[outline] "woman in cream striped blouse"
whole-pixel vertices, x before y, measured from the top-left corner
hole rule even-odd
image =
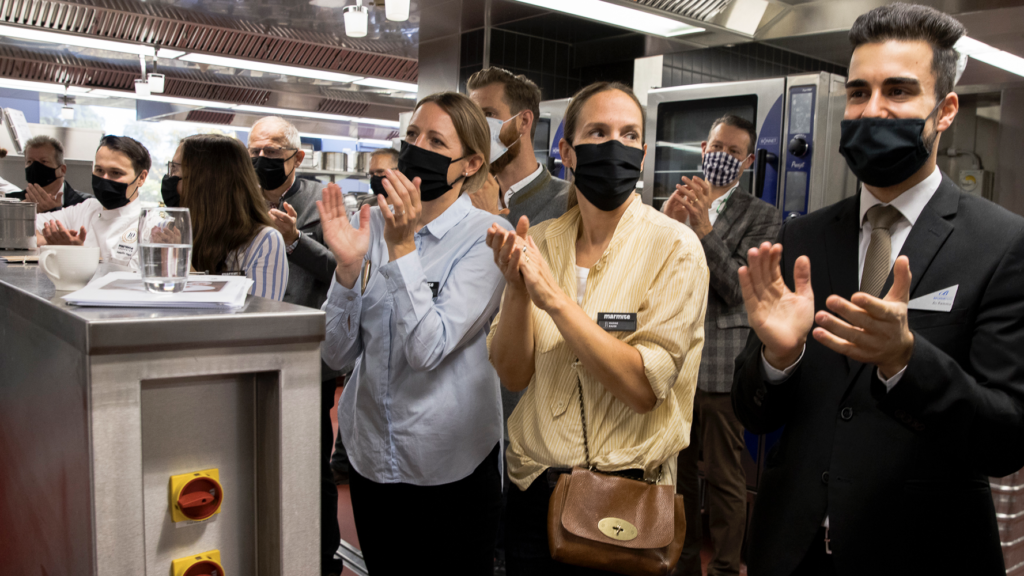
[[[488,239],[507,284],[499,314],[494,320],[488,342],[490,359],[507,389],[527,391],[509,419],[508,473],[515,487],[510,490],[506,518],[506,553],[508,574],[562,574],[569,568],[553,561],[548,553],[546,522],[548,502],[558,472],[585,464],[580,388],[591,462],[600,471],[626,471],[626,475],[674,485],[676,454],[688,445],[694,393],[703,340],[703,323],[709,275],[700,242],[689,229],[643,204],[635,191],[646,149],[642,144],[644,112],[629,87],[601,82],[580,90],[565,112],[565,138],[559,143],[563,160],[575,175],[568,213],[531,229],[525,216],[514,233],[492,226]],[[572,566],[572,574],[585,573]]]

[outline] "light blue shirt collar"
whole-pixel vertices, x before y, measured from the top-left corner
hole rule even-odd
[[[472,208],[472,203],[471,199],[467,193],[463,193],[449,208],[435,219],[421,229],[420,234],[427,232],[438,239],[442,239],[448,231],[452,229],[455,225],[462,221]]]

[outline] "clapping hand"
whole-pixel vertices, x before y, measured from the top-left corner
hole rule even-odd
[[[24,201],[36,203],[36,213],[42,213],[62,207],[63,197],[63,186],[55,195],[50,195],[40,185],[31,183],[26,186],[26,197]]]
[[[272,222],[275,228],[281,233],[286,245],[289,246],[297,240],[299,233],[297,226],[297,214],[293,207],[285,201],[280,206],[285,210],[271,209],[269,213]]]
[[[74,245],[79,246],[83,245],[87,235],[85,227],[81,227],[79,231],[69,230],[59,221],[52,221],[44,223],[42,233],[46,245]]]
[[[526,288],[523,277],[519,269],[519,262],[523,255],[522,249],[526,244],[526,239],[529,226],[529,218],[522,215],[515,231],[509,231],[495,223],[491,225],[486,235],[486,243],[493,250],[495,263],[505,278],[507,286],[512,289],[525,292]]]
[[[848,300],[836,295],[829,296],[825,305],[843,319],[823,310],[816,313],[815,320],[819,326],[812,331],[814,338],[827,347],[856,361],[876,365],[885,378],[891,378],[908,364],[913,351],[914,339],[908,323],[908,306],[911,277],[908,258],[900,255],[893,267],[894,283],[884,298],[877,298],[863,292],[857,292]]]
[[[739,278],[750,325],[764,345],[764,355],[769,364],[780,370],[788,367],[798,360],[814,321],[814,301],[810,272],[810,259],[806,256],[799,257],[794,264],[794,291],[789,290],[782,278],[780,264],[782,257],[782,245],[765,242],[759,247],[751,248],[748,252],[748,265],[739,268]]]
[[[323,199],[316,202],[320,218],[325,243],[335,256],[337,264],[336,276],[339,283],[350,289],[354,286],[362,267],[364,258],[369,248],[370,236],[370,205],[364,205],[359,211],[359,229],[355,228],[350,224],[344,203],[341,189],[334,183],[330,183],[323,191]]]
[[[702,238],[712,231],[712,226],[709,216],[709,211],[713,200],[711,196],[711,187],[708,182],[698,177],[691,179],[684,176],[681,180],[683,184],[677,184],[674,192],[666,203],[664,213],[680,222],[688,222],[692,230],[697,234],[698,238]]]
[[[422,211],[420,192],[420,180],[417,176],[412,182],[403,174],[397,170],[388,169],[382,182],[394,209],[393,214],[382,194],[377,196],[377,201],[385,220],[384,237],[388,247],[390,262],[416,251],[415,234],[421,227],[420,218]]]
[[[493,175],[489,174],[483,184],[476,190],[469,194],[473,205],[477,208],[484,210],[492,214],[500,215],[509,214],[509,208],[502,208],[500,201],[500,187]]]
[[[507,285],[515,289],[524,288],[535,305],[542,310],[548,311],[567,300],[564,293],[558,285],[533,239],[528,235],[529,221],[526,216],[521,216],[515,234],[493,224],[487,235],[487,242],[494,252],[495,262],[506,278]]]

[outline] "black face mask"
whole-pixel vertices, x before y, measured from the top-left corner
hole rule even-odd
[[[611,140],[601,144],[582,144],[574,147],[576,154],[576,167],[573,171],[576,186],[588,201],[603,211],[613,211],[622,205],[630,196],[634,190],[641,175],[641,168],[644,156],[644,149],[628,147],[617,140]]]
[[[35,184],[44,187],[52,183],[57,180],[56,169],[47,166],[37,161],[33,161],[29,166],[25,168],[25,173],[26,181],[30,184]]]
[[[928,159],[938,134],[934,134],[927,146],[923,138],[923,131],[927,121],[937,110],[943,99],[929,115],[922,119],[896,119],[864,118],[853,120],[842,120],[841,127],[840,151],[854,175],[862,182],[871,186],[882,188],[893,186],[905,181],[922,168]]]
[[[462,175],[450,184],[447,180],[448,169],[451,163],[461,160],[466,156],[454,160],[448,157],[416,146],[403,140],[398,160],[398,170],[411,181],[418,176],[421,180],[420,190],[421,196],[421,201],[432,201],[446,193],[465,176]]]
[[[94,195],[104,208],[110,210],[116,209],[124,206],[129,203],[127,196],[128,187],[138,179],[138,177],[130,183],[124,183],[102,178],[94,174],[92,177],[92,186]]]
[[[269,158],[262,156],[251,158],[253,166],[257,174],[260,185],[265,190],[275,190],[281,187],[287,180],[290,176],[292,172],[286,172],[284,166],[285,162],[295,156],[297,150],[291,157],[284,159]]]
[[[370,177],[370,187],[373,194],[378,195],[382,195],[386,198],[388,195],[383,185],[384,176],[378,176],[374,175]]]
[[[164,204],[167,207],[180,207],[180,197],[178,191],[178,184],[181,180],[181,176],[175,176],[165,175],[162,180],[161,185],[161,193]]]

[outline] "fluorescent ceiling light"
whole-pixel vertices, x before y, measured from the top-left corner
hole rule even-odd
[[[187,53],[184,51],[177,50],[165,48],[161,48],[157,51],[156,56],[160,58],[175,59]]]
[[[563,0],[519,0],[520,2],[609,24],[638,31],[643,33],[667,37],[703,32],[705,29],[647,12],[599,0],[574,0],[570,2]]]
[[[360,142],[367,144],[376,145],[384,147],[391,147],[393,143],[389,140],[365,139],[361,139]]]
[[[366,78],[353,82],[353,84],[391,90],[411,92],[415,93],[419,89],[417,84],[375,78]]]
[[[344,83],[362,79],[361,77],[340,73],[261,62],[194,53],[189,53],[179,58],[179,60],[220,66],[237,68],[277,74],[327,80]]]
[[[1024,58],[1012,54],[971,38],[964,36],[953,46],[957,51],[972,58],[1024,77]]]
[[[51,83],[43,83],[39,82],[25,81],[3,78],[2,83],[2,88],[42,92],[45,93],[64,94],[65,90],[63,85]]]
[[[156,51],[153,47],[144,45],[113,41],[102,39],[58,33],[35,29],[29,29],[4,25],[0,25],[0,36],[32,41],[66,45],[134,54],[144,56],[154,56]]]
[[[183,98],[150,94],[145,96],[132,92],[101,89],[93,89],[90,93],[84,96],[94,96],[122,98],[160,102],[188,106],[214,108],[233,109],[236,105],[228,103],[213,101]]]
[[[235,109],[239,111],[251,112],[263,114],[275,114],[285,116],[320,119],[336,121],[346,121],[367,124],[378,125],[397,128],[401,124],[397,121],[392,121],[369,118],[358,118],[354,117],[316,112],[248,105],[238,105]]]

